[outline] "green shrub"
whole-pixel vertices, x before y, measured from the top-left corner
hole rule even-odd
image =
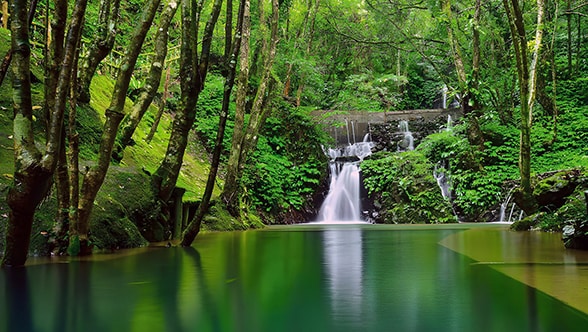
[[[361,167],[364,183],[369,195],[382,205],[383,221],[387,223],[435,223],[456,222],[450,203],[442,197],[441,192],[433,175],[433,166],[420,151],[409,151],[401,153],[376,153],[369,159],[363,161]]]

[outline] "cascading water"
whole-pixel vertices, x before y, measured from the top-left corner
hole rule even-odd
[[[412,133],[409,129],[408,124],[408,122],[402,119],[399,123],[399,130],[403,135],[403,136],[402,140],[397,143],[397,149],[399,152],[408,151],[414,150],[414,139]]]
[[[447,98],[448,90],[447,85],[444,85],[442,89],[442,107],[443,109],[447,109]]]
[[[359,165],[364,158],[370,155],[373,144],[369,139],[369,132],[362,142],[351,144],[345,148],[333,149],[329,149],[327,153],[331,159],[329,164],[331,177],[329,192],[320,209],[317,221],[322,222],[355,222],[362,221],[361,216],[360,182]]]
[[[450,187],[451,187],[449,175],[448,174],[449,164],[447,160],[442,160],[436,164],[434,168],[433,175],[436,180],[439,187],[441,191],[443,198],[451,200],[451,196]]]
[[[524,211],[517,206],[513,199],[513,192],[515,188],[512,188],[507,194],[504,201],[501,203],[500,208],[499,222],[512,223],[521,220],[524,216]]]

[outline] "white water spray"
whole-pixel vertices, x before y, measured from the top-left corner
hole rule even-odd
[[[402,119],[399,123],[399,130],[403,135],[403,139],[397,143],[397,149],[399,152],[408,151],[414,150],[414,139],[412,133],[409,129],[408,124],[408,122]]]
[[[331,160],[329,165],[331,177],[329,192],[320,209],[317,221],[322,222],[361,222],[360,173],[359,164],[363,159],[371,154],[371,150],[373,143],[369,141],[369,134],[366,134],[363,142],[352,144],[344,148],[334,149],[329,149],[327,152]]]

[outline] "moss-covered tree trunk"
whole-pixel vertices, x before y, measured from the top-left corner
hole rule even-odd
[[[532,120],[532,110],[535,99],[536,83],[537,74],[536,69],[542,38],[543,26],[544,0],[537,0],[537,22],[535,43],[533,51],[533,56],[530,66],[528,59],[526,32],[523,16],[523,12],[517,0],[503,0],[503,4],[508,18],[516,58],[517,70],[519,81],[521,125],[519,161],[519,168],[521,179],[521,187],[519,204],[524,211],[528,214],[535,212],[537,205],[532,195],[531,174],[531,147],[530,140]]]
[[[160,0],[150,0],[144,9],[141,20],[134,33],[127,51],[122,61],[117,77],[110,104],[106,112],[106,120],[103,127],[98,159],[95,165],[91,167],[84,176],[80,194],[78,221],[70,223],[70,254],[90,254],[88,241],[89,219],[96,196],[103,182],[110,164],[114,144],[119,125],[124,116],[124,105],[129,84],[135,65],[146,35],[153,22]]]
[[[167,105],[167,100],[169,97],[169,87],[171,72],[171,67],[168,65],[167,67],[163,93],[161,103],[159,106],[152,125],[148,134],[145,138],[145,142],[150,143],[154,136],[156,132],[164,112]]]
[[[11,4],[12,20],[11,26],[14,61],[12,66],[13,74],[13,105],[14,111],[13,128],[15,161],[14,182],[9,190],[7,201],[10,208],[6,239],[6,247],[1,266],[20,266],[25,263],[29,245],[34,212],[40,202],[45,196],[51,184],[51,178],[54,172],[61,149],[62,128],[67,92],[70,85],[71,73],[79,39],[81,35],[82,24],[87,2],[83,0],[76,1],[71,15],[68,34],[55,92],[53,105],[48,122],[46,146],[44,155],[35,147],[35,136],[33,130],[30,71],[30,49],[27,19],[27,1],[13,0]],[[55,3],[55,10],[67,10],[67,1],[61,0]],[[55,15],[64,15],[61,11]]]
[[[223,97],[219,121],[219,129],[217,133],[210,169],[204,194],[195,214],[194,218],[190,221],[182,235],[181,246],[190,246],[200,231],[202,221],[205,215],[208,211],[210,202],[212,195],[219,166],[225,129],[228,116],[231,94],[235,79],[237,58],[240,50],[243,22],[244,9],[246,0],[240,0],[237,24],[234,38],[231,38],[232,18],[232,0],[228,0],[227,3],[225,38],[225,71],[226,75],[224,84]],[[231,46],[231,39],[234,40]]]
[[[176,113],[172,126],[172,130],[164,159],[152,177],[155,193],[162,202],[167,203],[171,197],[182,165],[184,155],[188,142],[188,137],[195,120],[195,109],[199,95],[203,88],[208,69],[211,46],[214,30],[222,6],[222,0],[215,0],[211,12],[210,17],[206,24],[200,45],[201,53],[198,57],[198,26],[203,2],[185,0],[181,1],[182,16],[182,37],[180,74],[181,78],[181,94],[182,106]]]
[[[248,154],[256,147],[259,131],[264,122],[267,115],[265,106],[267,99],[267,92],[276,52],[278,37],[279,8],[277,0],[272,0],[271,34],[267,43],[262,51],[263,61],[263,69],[259,84],[253,103],[248,124],[245,130],[241,133],[233,134],[233,139],[232,148],[229,161],[227,168],[227,174],[222,195],[229,211],[234,217],[239,217],[239,202],[240,182],[245,164]],[[240,82],[237,94],[237,107],[243,107],[242,112],[244,112],[245,104],[244,104],[247,93],[247,81]],[[241,48],[241,56],[244,56],[243,47],[248,48],[244,41],[245,39],[245,23],[244,25],[244,36]],[[241,66],[243,66],[244,59],[241,57]],[[245,73],[242,73],[245,79]],[[237,127],[235,123],[235,132]]]
[[[248,91],[249,71],[249,44],[251,33],[251,25],[250,0],[244,0],[244,5],[242,34],[239,55],[239,72],[237,76],[236,106],[231,147],[227,164],[227,172],[225,179],[222,195],[222,199],[230,213],[234,216],[239,216],[239,201],[237,196],[239,191],[239,185],[238,170],[240,162],[242,143],[242,139],[244,135],[244,122],[246,103],[246,99]]]
[[[120,0],[101,0],[100,5],[99,18],[96,36],[92,43],[80,69],[80,73],[78,83],[78,99],[80,102],[87,103],[90,101],[90,85],[99,64],[111,51],[114,45],[117,30],[118,19],[120,16],[119,12],[120,4]]]
[[[9,69],[10,64],[12,60],[12,49],[9,49],[4,57],[1,65],[0,66],[0,87],[4,80]],[[30,27],[32,24],[34,15],[36,11],[38,0],[31,0],[29,9],[28,14],[28,26]],[[3,11],[3,24],[6,29],[8,29],[9,14],[8,9],[8,1],[2,1]]]
[[[139,123],[154,99],[160,84],[164,64],[167,53],[168,32],[169,26],[176,12],[178,5],[177,0],[171,0],[167,2],[164,10],[161,15],[156,34],[154,44],[154,55],[152,59],[151,67],[145,83],[131,111],[124,119],[121,128],[114,158],[118,160],[122,159],[124,149],[131,143],[132,137]]]

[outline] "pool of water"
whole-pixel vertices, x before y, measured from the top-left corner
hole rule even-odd
[[[33,261],[26,268],[0,271],[0,331],[502,331],[585,331],[588,325],[586,289],[588,282],[586,253],[562,249],[557,235],[509,232],[504,226],[471,227],[460,225],[435,227],[363,225],[313,225],[289,227],[273,227],[258,231],[205,234],[190,248],[155,248],[99,261],[65,261],[48,264]]]

